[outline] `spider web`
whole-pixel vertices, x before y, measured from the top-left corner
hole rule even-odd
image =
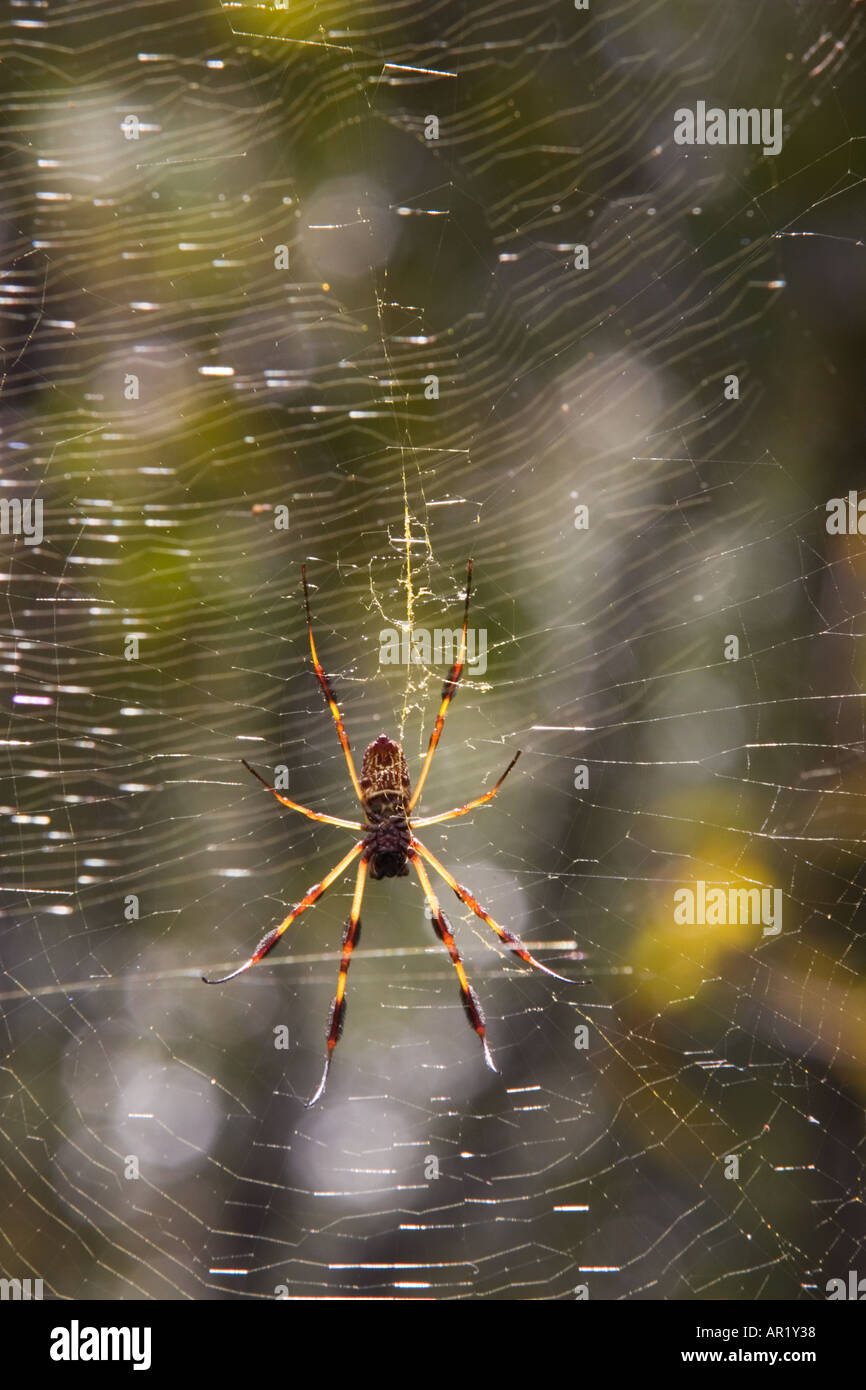
[[[5,739],[0,1270],[64,1298],[265,1298],[329,1294],[504,1298],[811,1299],[855,1264],[863,1233],[863,665],[864,560],[860,538],[827,535],[825,504],[862,478],[863,156],[855,86],[864,43],[858,4],[545,3],[470,5],[90,5],[15,6],[2,35],[7,87],[2,496],[44,500],[44,542],[3,539]],[[380,632],[456,627],[469,554],[477,581],[470,624],[487,635],[486,670],[471,670],[451,710],[423,800],[429,815],[487,790],[519,747],[523,758],[491,806],[423,836],[462,882],[572,986],[514,966],[484,926],[443,892],[501,1076],[488,1072],[413,878],[369,884],[349,986],[347,1022],[323,1103],[311,1110],[352,886],[349,875],[295,925],[263,966],[217,990],[198,977],[236,964],[348,847],[348,835],[283,811],[240,766],[287,767],[291,797],[339,816],[355,814],[345,765],[308,658],[298,574],[307,562],[320,655],[336,686],[356,758],[380,731],[401,736],[416,778],[447,667],[383,665]],[[784,110],[783,152],[674,144],[674,110],[697,102]],[[784,929],[677,925],[672,894],[699,881],[782,890]]]

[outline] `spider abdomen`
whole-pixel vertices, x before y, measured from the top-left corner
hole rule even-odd
[[[407,765],[401,746],[386,735],[382,734],[367,746],[363,757],[360,781],[361,792],[365,805],[369,810],[369,803],[380,798],[388,797],[401,804],[407,803],[410,795],[410,783]]]

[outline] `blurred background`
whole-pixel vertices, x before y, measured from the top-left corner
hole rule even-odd
[[[862,486],[866,319],[862,7],[855,3],[600,3],[457,4],[72,4],[18,5],[2,27],[6,117],[2,223],[2,498],[43,501],[42,543],[2,535],[3,889],[0,938],[0,1275],[43,1278],[47,1297],[245,1299],[321,1295],[461,1298],[812,1299],[862,1259],[864,1053],[864,546],[860,536],[827,534],[826,501]],[[486,927],[443,891],[501,1075],[487,1070],[414,878],[370,884],[349,984],[348,1018],[323,1102],[304,1108],[318,1082],[352,878],[342,878],[254,972],[212,990],[199,977],[233,967],[349,847],[348,834],[283,810],[242,767],[285,768],[290,797],[343,818],[357,814],[342,753],[308,658],[298,569],[307,563],[320,657],[333,677],[356,758],[381,731],[402,739],[416,777],[448,667],[382,664],[381,631],[458,626],[468,556],[476,563],[471,627],[487,635],[487,671],[470,672],[452,708],[423,798],[428,815],[487,791],[519,747],[522,759],[491,806],[425,833],[426,841],[494,915],[572,984],[514,967]],[[674,111],[697,103],[783,109],[783,150],[675,145]],[[782,890],[784,929],[675,924],[673,893],[698,881]]]

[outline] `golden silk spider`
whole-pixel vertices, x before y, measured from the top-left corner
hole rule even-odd
[[[355,859],[359,859],[351,909],[344,930],[338,983],[329,1018],[326,1059],[321,1082],[309,1105],[319,1100],[325,1090],[333,1053],[345,1022],[347,977],[352,955],[360,936],[360,914],[367,876],[374,879],[408,875],[410,866],[415,870],[428,903],[434,929],[448,951],[458,977],[465,1012],[482,1045],[487,1066],[496,1071],[486,1039],[484,1016],[476,994],[468,981],[449,922],[443,912],[424,864],[425,860],[456,894],[520,959],[558,980],[569,981],[535,959],[519,939],[496,922],[413,832],[465,815],[493,798],[520,756],[518,751],[491,790],[461,806],[436,815],[414,819],[411,815],[425,784],[449,707],[458,689],[465,663],[472,573],[472,560],[468,564],[461,642],[458,653],[443,686],[440,706],[416,787],[412,792],[405,756],[399,744],[382,733],[365,750],[359,780],[336,697],[319,660],[314,640],[305,565],[301,573],[311,654],[316,674],[332,715],[364,820],[357,822],[320,813],[295,803],[268,783],[243,759],[244,765],[284,805],[313,820],[357,832],[362,836],[321,882],[313,886],[283,920],[263,937],[248,961],[218,980],[202,977],[207,984],[219,984],[231,980],[262,960],[301,913],[314,904]]]

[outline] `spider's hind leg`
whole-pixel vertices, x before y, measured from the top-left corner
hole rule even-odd
[[[435,931],[449,952],[459,979],[464,1009],[471,1025],[479,1037],[483,1048],[486,1063],[492,1071],[497,1072],[486,1038],[485,1020],[478,997],[468,981],[449,923],[442,910],[423,864],[415,853],[409,857],[417,873],[430,908]]]
[[[568,977],[562,976],[537,960],[527,949],[517,936],[509,932],[491,917],[477,900],[464,888],[458,882],[424,844],[413,838],[413,849],[426,860],[453,890],[459,899],[490,927],[518,958],[542,972],[567,984],[573,983]]]
[[[211,985],[224,983],[240,975],[263,959],[273,948],[288,928],[300,914],[316,903],[328,888],[362,851],[364,842],[360,840],[339,862],[320,883],[310,888],[305,896],[279,924],[268,932],[258,945],[254,953],[248,960],[225,976],[217,978],[202,976],[204,982]]]
[[[362,858],[358,866],[355,888],[351,910],[344,930],[341,961],[337,990],[330,1012],[327,1042],[327,1054],[323,1073],[319,1086],[307,1105],[312,1106],[320,1099],[326,1088],[333,1051],[341,1035],[345,1020],[346,1004],[345,992],[349,967],[353,951],[359,940],[361,927],[360,915],[367,873],[367,860]]]

